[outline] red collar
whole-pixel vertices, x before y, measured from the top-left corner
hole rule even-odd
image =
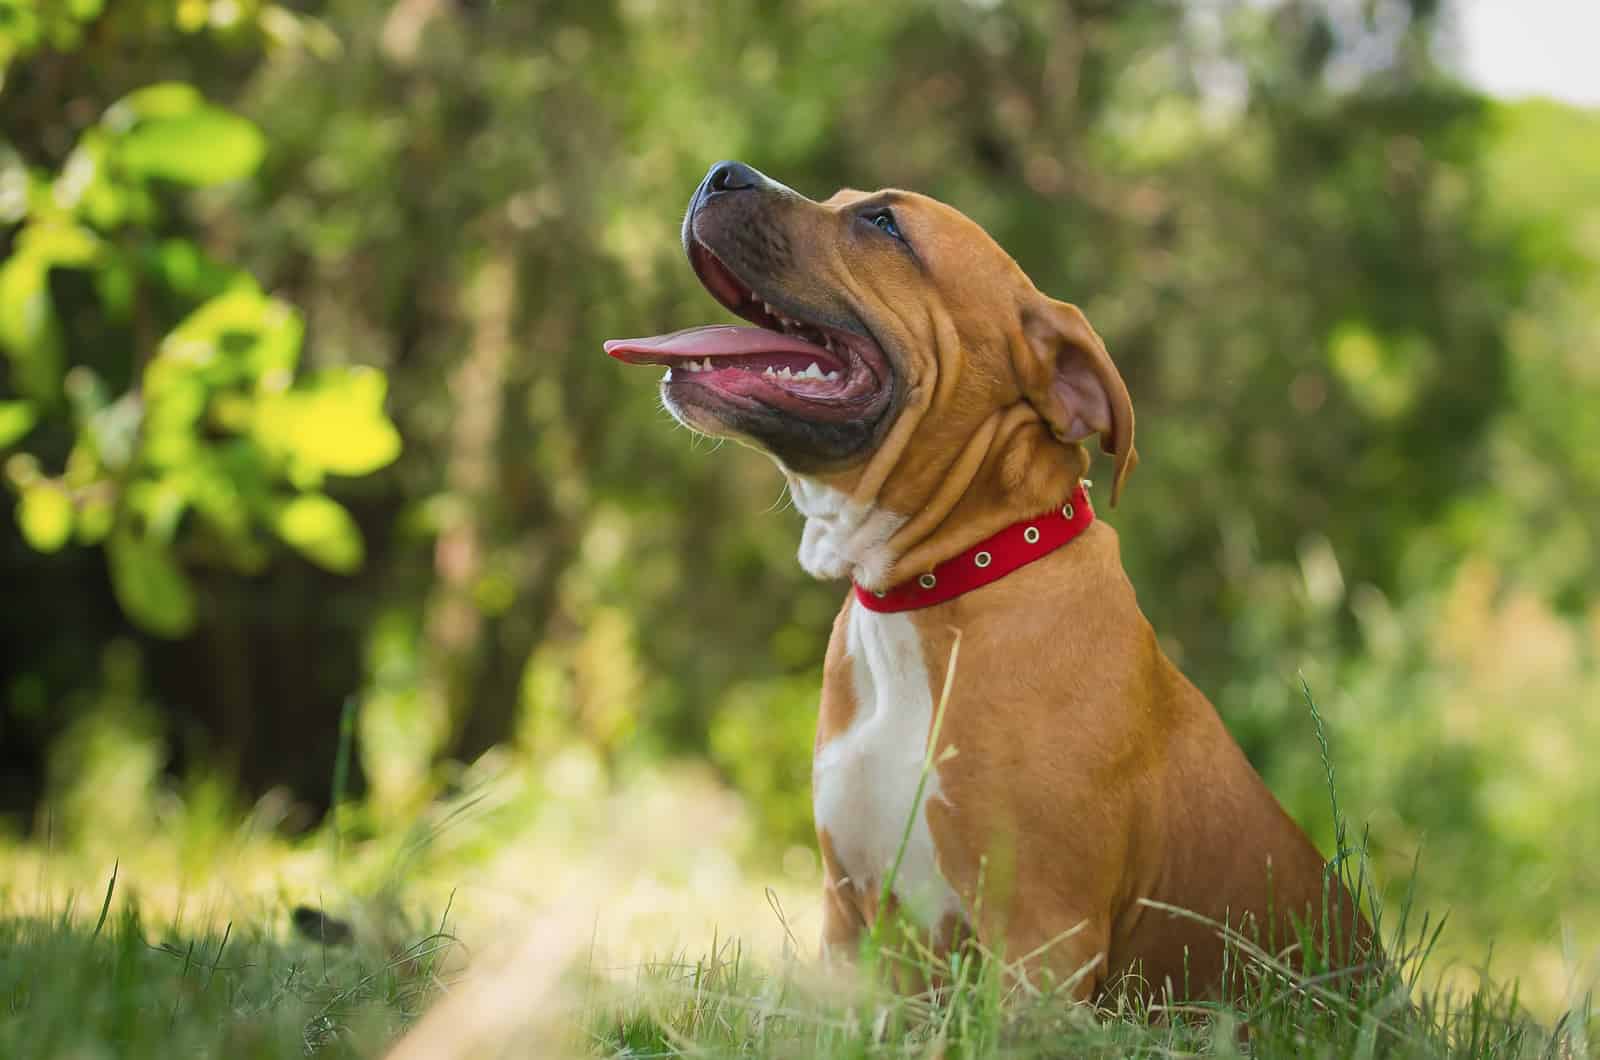
[[[1083,484],[1079,482],[1067,503],[1042,515],[1015,523],[919,576],[877,593],[855,584],[855,596],[865,608],[877,612],[898,612],[923,608],[944,602],[993,582],[1069,543],[1087,529],[1095,517]]]

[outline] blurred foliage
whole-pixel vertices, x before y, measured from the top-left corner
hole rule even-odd
[[[0,267],[0,339],[18,398],[6,401],[6,477],[18,496],[16,522],[26,543],[44,554],[60,550],[75,535],[81,545],[105,545],[112,587],[131,621],[148,632],[176,638],[196,623],[194,594],[176,552],[243,571],[258,571],[268,560],[258,531],[268,530],[330,570],[349,572],[361,563],[361,537],[346,509],[319,491],[327,474],[364,474],[395,459],[400,438],[382,410],[385,379],[369,368],[349,368],[294,380],[305,325],[293,306],[263,293],[248,273],[214,262],[190,239],[163,235],[162,186],[206,187],[248,178],[260,164],[265,142],[252,122],[206,102],[192,85],[167,81],[128,92],[81,133],[57,171],[31,168],[12,147],[6,181],[17,188],[9,255]],[[78,299],[65,295],[80,342],[71,361],[54,281],[57,271],[79,272]],[[59,476],[41,467],[67,438],[68,449]],[[37,452],[26,444],[37,430]]]
[[[600,356],[601,339],[700,323],[719,315],[681,260],[676,219],[709,162],[740,157],[813,196],[841,187],[908,186],[952,201],[988,227],[1046,291],[1082,304],[1122,366],[1137,404],[1142,464],[1113,520],[1151,621],[1297,815],[1315,827],[1327,814],[1297,673],[1305,672],[1329,716],[1349,810],[1372,816],[1386,866],[1400,866],[1428,835],[1442,897],[1480,906],[1478,924],[1546,942],[1576,896],[1591,892],[1600,782],[1566,758],[1591,732],[1598,693],[1600,450],[1600,133],[1595,115],[1547,104],[1493,105],[1441,74],[1433,49],[1452,8],[1418,0],[1149,3],[929,0],[759,2],[366,0],[0,0],[0,451],[17,513],[0,546],[0,804],[25,823],[44,797],[68,805],[105,726],[170,774],[326,805],[341,709],[358,705],[358,759],[378,817],[422,804],[489,748],[511,741],[536,758],[582,743],[616,775],[662,755],[706,755],[757,804],[779,846],[805,837],[811,694],[841,586],[810,583],[791,558],[799,530],[768,462],[740,449],[708,453],[658,411],[653,386]]]

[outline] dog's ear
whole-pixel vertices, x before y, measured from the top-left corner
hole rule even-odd
[[[1077,306],[1041,297],[1024,306],[1021,313],[1022,347],[1018,372],[1024,395],[1062,441],[1079,442],[1098,433],[1102,450],[1114,456],[1111,506],[1117,505],[1127,475],[1138,463],[1134,442],[1134,417],[1130,395],[1103,342]]]

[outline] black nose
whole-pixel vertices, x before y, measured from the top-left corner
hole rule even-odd
[[[731,192],[755,188],[765,182],[765,178],[756,169],[737,161],[721,161],[712,166],[704,182],[708,194]]]

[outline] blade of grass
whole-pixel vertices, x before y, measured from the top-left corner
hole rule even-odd
[[[120,866],[120,858],[114,862],[113,871],[108,882],[107,888],[94,930],[91,936],[91,940],[98,938],[105,923],[115,887]]]

